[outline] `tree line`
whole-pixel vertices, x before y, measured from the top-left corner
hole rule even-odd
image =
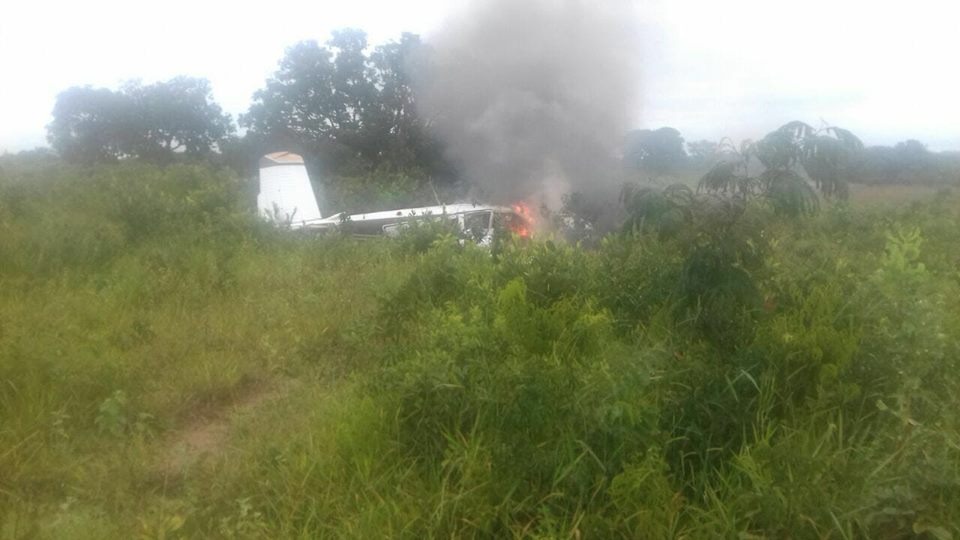
[[[960,183],[960,152],[933,152],[918,140],[910,139],[891,146],[873,146],[858,148],[845,158],[842,174],[848,182],[864,184],[905,184],[946,185]],[[753,141],[745,141],[739,145],[728,139],[719,141],[701,140],[687,142],[677,128],[663,127],[658,129],[640,129],[631,131],[626,136],[623,161],[626,171],[649,176],[674,176],[689,172],[700,173],[721,162],[732,163],[741,161],[744,147],[752,145]],[[770,147],[776,140],[784,137],[782,129],[777,129],[756,143]],[[805,133],[817,131],[807,125]],[[835,128],[820,130],[825,133]],[[762,159],[756,163],[763,167]],[[779,146],[788,146],[781,141]]]
[[[162,163],[169,162],[179,153],[189,157],[204,156],[217,149],[235,130],[232,120],[212,99],[210,84],[206,79],[178,77],[167,81],[144,86],[135,81],[127,83],[117,91],[102,88],[74,87],[59,94],[53,112],[53,121],[48,127],[48,139],[54,149],[67,161],[87,164],[117,161],[127,156]]]
[[[292,150],[303,154],[312,173],[371,184],[393,182],[402,190],[421,189],[425,180],[447,186],[457,180],[456,168],[445,159],[441,142],[431,133],[429,120],[418,114],[414,76],[430,59],[430,50],[417,35],[405,33],[398,39],[371,48],[363,30],[347,29],[335,31],[327,42],[303,41],[287,49],[277,70],[253,96],[251,107],[235,121],[213,99],[209,80],[182,76],[148,85],[133,81],[115,90],[85,86],[69,88],[58,95],[48,130],[48,142],[64,161],[84,164],[107,163],[130,158],[162,164],[177,160],[206,159],[228,165],[244,174],[253,174],[258,155],[277,150]],[[633,130],[625,135],[623,158],[625,171],[650,176],[668,176],[691,170],[702,172],[719,163],[739,163],[744,153],[730,141],[686,141],[675,127]],[[893,146],[858,147],[854,153],[843,156],[842,173],[847,180],[860,183],[954,183],[960,180],[960,153],[934,153],[919,142],[912,139]],[[781,129],[755,143],[761,145],[785,145]]]
[[[311,170],[328,175],[362,176],[386,171],[443,180],[452,176],[452,169],[445,163],[440,146],[417,111],[411,79],[419,61],[428,51],[417,35],[405,33],[399,39],[371,48],[363,31],[352,29],[336,30],[327,42],[304,41],[289,47],[272,77],[254,94],[250,108],[235,121],[213,99],[209,81],[200,78],[180,77],[146,86],[132,81],[115,90],[85,86],[69,88],[58,95],[47,132],[51,147],[66,161],[84,164],[107,163],[129,158],[162,164],[178,159],[216,159],[246,173],[252,172],[258,155],[275,150],[293,150],[304,155]]]

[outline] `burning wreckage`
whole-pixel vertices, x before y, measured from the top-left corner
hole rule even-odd
[[[496,234],[509,231],[522,237],[530,236],[531,216],[526,206],[518,205],[513,207],[460,203],[353,214],[348,215],[342,212],[324,217],[321,212],[302,157],[291,152],[276,152],[261,157],[259,164],[259,176],[260,184],[257,202],[260,215],[278,225],[294,229],[324,232],[338,230],[348,224],[353,234],[395,236],[412,223],[444,219],[453,220],[466,237],[481,245],[491,245]]]

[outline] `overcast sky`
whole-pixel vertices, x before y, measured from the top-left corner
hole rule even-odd
[[[913,137],[938,150],[960,150],[960,2],[952,0],[914,0],[910,2],[877,0],[725,0],[654,0],[638,3],[644,67],[637,84],[643,113],[634,121],[638,127],[675,126],[688,140],[757,137],[794,118],[818,125],[823,122],[851,129],[869,144],[890,144]],[[216,100],[233,116],[245,111],[254,92],[274,70],[286,47],[303,39],[327,40],[332,29],[351,26],[367,30],[372,45],[398,37],[403,30],[422,34],[427,39],[453,7],[450,0],[344,0],[251,2],[211,0],[170,0],[146,2],[131,0],[32,0],[7,3],[0,13],[0,153],[45,145],[45,131],[57,92],[76,84],[116,88],[123,81],[136,78],[148,83],[182,74],[210,78]]]

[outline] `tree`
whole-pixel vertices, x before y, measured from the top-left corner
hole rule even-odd
[[[960,154],[953,152],[932,152],[922,142],[912,139],[898,143],[894,146],[875,146],[867,148],[859,155],[853,164],[854,180],[859,183],[870,184],[947,185],[960,182]]]
[[[137,140],[130,152],[142,158],[160,162],[170,161],[179,153],[192,157],[204,156],[219,148],[222,143],[234,130],[231,118],[212,100],[209,80],[184,77],[178,77],[168,81],[142,86],[136,83],[129,84],[122,90],[133,102],[135,115],[132,119]]]
[[[829,198],[847,199],[848,187],[851,164],[856,156],[863,150],[864,146],[860,139],[848,130],[833,126],[817,130],[801,122],[791,122],[778,130],[792,132],[796,146],[799,150],[799,162],[806,173],[823,195]]]
[[[711,164],[716,162],[721,156],[721,147],[719,143],[707,140],[702,140],[687,143],[687,152],[692,160],[698,164]]]
[[[247,113],[241,116],[241,124],[249,128],[249,135],[276,147],[294,148],[303,153],[314,166],[335,174],[362,174],[378,168],[425,170],[427,175],[443,167],[438,146],[417,114],[409,70],[423,47],[417,35],[403,34],[399,42],[391,42],[377,47],[368,55],[366,35],[360,30],[340,30],[323,46],[314,41],[301,42],[287,50],[278,70],[255,95],[254,102]]]
[[[232,121],[212,99],[209,82],[203,79],[180,77],[146,86],[131,81],[119,91],[81,87],[70,88],[59,95],[53,111],[54,120],[48,127],[48,139],[55,150],[66,160],[81,163],[98,163],[133,157],[158,162],[169,162],[179,155],[193,157],[206,155],[215,150],[233,131]]]
[[[60,93],[57,98],[53,112],[54,121],[48,126],[48,139],[52,146],[65,160],[85,164],[115,161],[129,152],[132,139],[132,104],[127,96],[105,89],[96,89],[88,87],[73,87]]]
[[[247,114],[241,116],[241,123],[256,135],[272,140],[287,142],[295,140],[302,151],[329,162],[335,167],[356,157],[372,157],[362,143],[362,129],[370,112],[374,110],[374,101],[377,91],[371,79],[364,51],[367,46],[365,34],[358,30],[337,31],[324,47],[313,41],[301,42],[288,49],[274,77],[267,81],[266,87],[256,92],[253,103]]]
[[[900,164],[903,169],[912,170],[916,170],[921,168],[929,161],[931,153],[922,142],[914,139],[911,139],[898,143],[894,147],[894,151]]]
[[[626,138],[624,155],[625,162],[629,167],[658,174],[666,174],[675,171],[684,165],[688,156],[684,148],[684,140],[679,131],[670,127],[663,127],[656,130],[643,129],[631,131]]]
[[[902,165],[899,161],[896,150],[888,146],[873,146],[864,149],[854,164],[854,178],[856,182],[868,184],[890,184],[898,182],[901,173]]]
[[[416,73],[424,67],[428,50],[416,34],[404,33],[398,42],[391,42],[378,46],[371,55],[371,62],[373,66],[376,86],[379,90],[376,110],[370,115],[369,142],[377,147],[382,158],[395,165],[404,168],[418,167],[432,173],[449,174],[449,168],[442,155],[441,145],[432,135],[417,111],[416,97],[413,87],[413,79]]]
[[[738,150],[728,143],[727,148],[736,158],[719,162],[701,179],[700,189],[712,193],[730,196],[742,202],[753,196],[758,196],[769,201],[778,212],[795,215],[814,212],[818,206],[818,197],[800,171],[808,177],[825,197],[846,199],[848,178],[852,171],[852,164],[863,149],[861,141],[848,130],[832,126],[817,130],[803,122],[791,122],[772,132],[756,143],[745,141]],[[750,164],[753,159],[758,160],[764,169],[758,176],[751,176]]]

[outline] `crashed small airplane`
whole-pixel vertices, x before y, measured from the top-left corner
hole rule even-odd
[[[275,152],[264,156],[259,161],[260,186],[257,201],[259,214],[268,220],[278,225],[294,229],[325,231],[338,230],[349,222],[352,233],[363,235],[380,235],[395,236],[412,223],[441,219],[455,220],[461,231],[481,245],[489,245],[498,231],[510,231],[524,238],[530,234],[530,214],[524,206],[509,207],[461,203],[373,212],[347,215],[343,212],[323,217],[302,157],[291,152]]]

